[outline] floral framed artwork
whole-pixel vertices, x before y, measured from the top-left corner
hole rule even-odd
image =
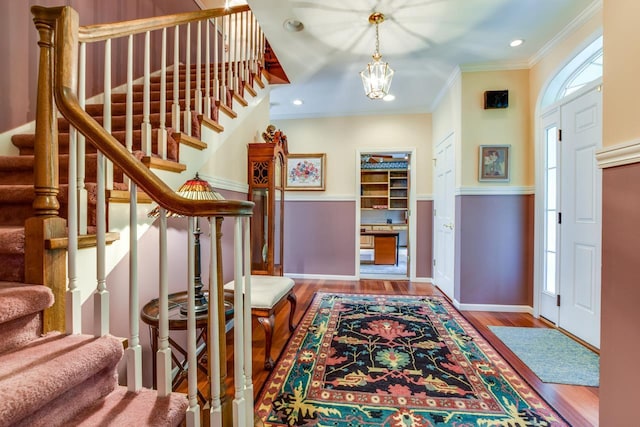
[[[479,181],[497,181],[508,182],[510,179],[510,145],[480,145],[479,162]]]
[[[326,157],[325,153],[317,154],[288,154],[287,158],[286,177],[286,181],[285,190],[318,190],[322,191],[325,190],[325,179]]]

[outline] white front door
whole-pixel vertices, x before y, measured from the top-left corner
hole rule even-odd
[[[455,236],[454,230],[455,218],[455,156],[454,145],[455,135],[451,134],[436,146],[435,155],[434,182],[434,263],[433,271],[434,283],[445,294],[453,300],[454,296]]]
[[[560,255],[559,276],[560,298],[559,326],[598,348],[600,344],[601,249],[601,236],[602,174],[596,163],[596,151],[602,147],[602,98],[599,86],[561,107],[562,138],[560,145],[562,171],[561,172],[560,201],[559,205],[561,216],[560,227]]]

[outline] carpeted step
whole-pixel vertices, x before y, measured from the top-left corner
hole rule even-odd
[[[85,335],[65,335],[57,333],[51,333],[11,352],[0,355],[0,426],[14,425],[24,418],[41,417],[48,416],[40,410],[47,408],[49,404],[63,407],[65,411],[60,411],[67,419],[57,423],[52,419],[48,425],[61,425],[81,411],[94,403],[99,394],[105,396],[117,386],[115,368],[123,354],[123,346],[121,340],[109,335],[98,338]],[[82,392],[74,391],[78,386]],[[53,404],[56,399],[59,403]]]
[[[50,307],[54,301],[53,294],[48,287],[40,285],[30,285],[14,282],[0,282],[0,354],[10,351],[38,338],[42,333],[42,321],[41,314],[44,309]],[[5,266],[0,266],[1,270]]]
[[[13,145],[19,148],[20,155],[33,155],[34,152],[35,134],[17,134],[12,137],[12,141]],[[178,155],[179,145],[177,141],[171,136],[172,132],[171,128],[167,128],[168,135],[167,140],[167,159],[174,161],[178,161],[179,157]],[[63,132],[58,134],[59,154],[68,154],[69,142],[69,133]],[[140,130],[134,130],[132,134],[133,150],[136,151],[141,149],[141,136],[142,134]],[[126,138],[126,131],[113,131],[112,135],[125,146]],[[157,136],[158,132],[155,128],[152,133],[152,151],[157,153]],[[95,153],[96,149],[87,141],[85,151],[88,153]]]
[[[24,253],[25,237],[24,226],[0,226],[0,281],[15,282],[22,282],[24,279]]]
[[[126,387],[119,387],[104,399],[83,411],[72,419],[73,425],[97,427],[107,425],[116,426],[178,426],[182,424],[185,418],[185,412],[188,407],[188,401],[185,395],[180,393],[172,393],[166,397],[158,397],[156,390],[144,389],[136,393],[127,391]],[[44,427],[48,424],[34,424]]]

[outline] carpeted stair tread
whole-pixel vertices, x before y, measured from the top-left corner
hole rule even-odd
[[[0,255],[9,254],[24,254],[24,245],[25,241],[24,234],[24,226],[0,226]]]
[[[65,335],[57,333],[51,333],[11,352],[0,355],[0,426],[11,425],[32,413],[56,398],[93,377],[101,371],[107,369],[113,371],[124,353],[121,341],[110,335],[98,338],[86,335]],[[74,405],[87,406],[93,399],[83,405],[75,401]]]
[[[186,396],[180,393],[172,393],[166,397],[158,397],[156,390],[144,389],[136,393],[127,391],[126,387],[119,386],[106,397],[73,418],[73,425],[84,426],[134,426],[138,427],[151,426],[179,426],[183,422],[188,404]]]
[[[20,151],[20,155],[33,155],[34,152],[35,134],[17,134],[12,137],[12,142]],[[167,157],[169,160],[178,161],[178,142],[171,136],[172,132],[172,128],[167,128],[168,137],[167,138]],[[66,131],[58,134],[59,155],[68,154],[69,140],[69,135]],[[140,150],[141,146],[141,130],[134,130],[132,134],[133,150]],[[110,134],[125,146],[126,136],[126,131],[120,130],[116,130]],[[157,128],[152,131],[152,148],[153,152],[157,152]],[[96,149],[87,141],[85,150],[87,154],[92,153],[96,153]]]
[[[53,305],[54,299],[53,293],[47,286],[39,285],[34,285],[12,282],[0,282],[0,324],[16,319],[23,316],[39,312]]]

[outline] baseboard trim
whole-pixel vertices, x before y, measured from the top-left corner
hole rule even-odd
[[[325,280],[348,281],[355,281],[360,280],[354,275],[333,275],[311,274],[305,274],[289,273],[285,272],[284,275],[293,279],[312,280]]]
[[[411,282],[418,283],[423,283],[434,284],[433,278],[429,277],[417,277],[410,279]]]
[[[500,312],[525,313],[533,315],[533,307],[529,306],[519,305],[506,305],[484,304],[471,304],[461,303],[454,299],[453,301],[454,305],[458,310],[463,311],[477,311]]]

